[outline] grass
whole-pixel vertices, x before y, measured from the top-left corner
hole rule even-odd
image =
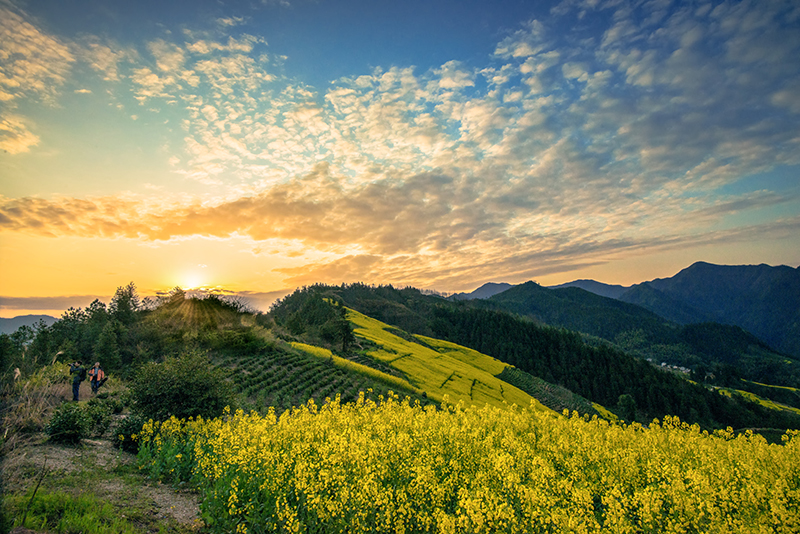
[[[447,397],[449,401],[455,403],[462,401],[466,404],[481,406],[488,404],[492,406],[517,405],[526,408],[530,406],[538,410],[550,411],[537,400],[518,388],[499,379],[493,375],[501,373],[506,364],[473,350],[451,343],[422,336],[410,338],[393,333],[393,327],[348,308],[346,317],[355,325],[354,334],[375,344],[379,347],[368,351],[369,355],[382,361],[404,374],[415,388],[425,392],[429,398],[442,402]]]
[[[149,480],[136,468],[134,456],[112,448],[107,440],[86,440],[78,446],[59,445],[48,442],[42,434],[35,434],[28,442],[9,452],[3,460],[3,484],[7,492],[2,505],[8,528],[20,526],[40,532],[99,534],[145,532],[159,532],[175,534],[186,534],[196,531],[200,524],[189,519],[184,522],[176,520],[171,506],[181,506],[189,517],[197,517],[196,498],[188,494],[177,493],[172,489]],[[41,478],[41,484],[37,489],[37,483]]]
[[[718,388],[721,393],[731,397],[735,394],[737,394],[752,402],[756,403],[768,409],[783,411],[788,411],[800,415],[800,409],[790,406],[777,403],[769,399],[763,398],[753,393],[747,391],[729,388]]]
[[[379,381],[391,387],[394,387],[420,394],[423,392],[418,390],[406,380],[383,372],[379,370],[346,359],[335,355],[328,349],[324,348],[297,342],[292,342],[291,345],[295,348],[318,358],[332,362],[335,367],[359,373]]]
[[[59,492],[39,494],[33,499],[32,491],[23,496],[16,495],[11,501],[12,508],[20,509],[25,507],[27,511],[24,524],[18,525],[32,530],[54,532],[81,532],[101,534],[132,534],[138,532],[134,525],[119,516],[113,506],[91,494],[81,494],[76,496],[69,493]]]
[[[110,418],[103,419],[104,427],[95,429],[97,435],[92,439],[84,439],[77,445],[61,445],[49,440],[43,431],[58,406],[80,406],[84,408],[102,404],[123,406],[125,386],[117,379],[109,380],[96,400],[90,393],[88,382],[82,383],[80,404],[72,404],[71,384],[64,365],[45,366],[31,376],[20,380],[7,391],[4,399],[3,432],[0,477],[2,500],[0,519],[0,533],[19,526],[40,532],[98,534],[140,532],[157,532],[181,534],[193,532],[197,525],[191,521],[199,514],[194,498],[151,482],[139,472],[133,455],[114,449],[108,441]],[[188,519],[179,522],[175,517],[176,511],[169,507],[176,503]]]
[[[763,387],[764,387],[777,389],[791,391],[792,392],[800,392],[800,389],[792,387],[786,386],[779,386],[751,381],[746,381]]]

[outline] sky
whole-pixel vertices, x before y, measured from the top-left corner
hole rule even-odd
[[[177,287],[223,291],[247,297],[258,309],[296,287],[321,282],[407,285],[446,292],[470,291],[487,282],[558,284],[583,277],[624,286],[673,274],[697,261],[725,264],[800,265],[800,3],[793,0],[725,2],[650,0],[479,1],[475,0],[279,0],[215,1],[0,0],[0,316],[51,313],[110,298],[116,288],[134,282],[142,296]]]

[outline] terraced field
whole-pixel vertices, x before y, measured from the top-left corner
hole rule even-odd
[[[339,394],[343,402],[356,401],[360,391],[372,390],[375,396],[393,391],[403,397],[407,396],[425,403],[425,399],[413,391],[402,388],[399,381],[393,384],[362,371],[341,367],[333,360],[287,346],[242,357],[224,356],[216,363],[230,370],[233,381],[243,398],[247,408],[263,410],[272,405],[278,413],[293,407],[304,404],[311,398],[320,403],[327,397],[334,397]]]
[[[462,401],[467,405],[483,406],[487,404],[494,406],[514,405],[548,411],[547,407],[529,394],[497,377],[507,365],[491,357],[455,344],[422,336],[412,336],[351,309],[347,309],[347,319],[355,325],[354,335],[372,344],[375,348],[365,350],[368,355],[401,372],[415,388],[424,392],[430,398],[440,402],[447,396],[448,400],[454,403]]]
[[[244,355],[239,351],[216,351],[215,363],[229,370],[232,381],[243,398],[243,408],[263,411],[272,405],[278,413],[304,404],[311,398],[320,403],[339,394],[342,403],[355,401],[361,391],[374,398],[393,392],[403,398],[407,396],[423,404],[450,402],[481,407],[487,405],[498,407],[514,405],[549,412],[567,410],[613,417],[603,406],[595,406],[581,397],[545,382],[489,356],[456,344],[433,338],[409,334],[348,308],[346,317],[354,327],[355,343],[345,358],[333,353],[330,349],[298,341],[276,341]]]

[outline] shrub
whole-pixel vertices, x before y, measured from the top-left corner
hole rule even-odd
[[[96,399],[91,399],[83,408],[90,434],[98,437],[103,435],[109,426],[111,419],[111,415],[114,410],[112,403],[100,401]]]
[[[149,362],[141,367],[135,375],[130,388],[134,411],[146,419],[163,421],[172,416],[183,418],[201,416],[205,418],[211,418],[221,414],[224,407],[235,404],[235,394],[224,370],[213,367],[204,353],[192,352],[176,358],[168,358],[162,363]]]
[[[133,437],[140,433],[145,422],[143,418],[136,414],[131,414],[126,417],[120,419],[113,429],[112,438],[112,444],[117,448],[129,453],[136,454],[139,448],[139,442]]]
[[[68,402],[58,407],[53,414],[45,429],[51,440],[57,442],[78,444],[82,438],[88,437],[91,430],[91,422],[82,407],[76,403]]]

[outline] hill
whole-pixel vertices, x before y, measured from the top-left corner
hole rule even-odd
[[[565,389],[536,378],[519,369],[511,369],[509,365],[472,349],[418,333],[413,335],[396,325],[392,326],[353,309],[338,305],[339,296],[327,286],[312,286],[296,291],[275,305],[269,315],[279,329],[285,329],[284,339],[291,339],[295,347],[302,340],[302,349],[346,366],[348,361],[397,376],[407,385],[405,389],[440,404],[447,395],[450,402],[463,401],[468,404],[501,406],[508,405],[547,407],[558,412],[565,409],[591,415],[601,413],[614,417],[608,411]],[[386,299],[375,299],[387,305],[383,309],[390,314],[404,307],[390,304]],[[404,290],[425,299],[442,302],[442,298],[426,296],[415,290]],[[341,339],[351,335],[347,351],[339,349]],[[322,346],[333,348],[340,356],[335,354]]]
[[[730,357],[730,347],[749,346],[765,354],[768,350],[744,332],[727,331],[724,325],[675,330],[652,313],[623,302],[602,298],[573,287],[553,291],[529,282],[488,299],[453,302],[409,288],[400,290],[387,286],[372,287],[361,284],[307,287],[283,298],[268,314],[253,314],[235,303],[213,295],[202,299],[177,292],[145,307],[138,304],[133,287],[121,288],[109,305],[97,302],[85,310],[75,310],[39,333],[26,349],[7,336],[1,338],[4,377],[18,364],[26,374],[54,358],[69,362],[78,355],[101,361],[108,371],[124,376],[143,363],[189,352],[206,353],[214,365],[224,367],[239,392],[243,406],[259,410],[272,406],[279,412],[304,403],[310,396],[320,399],[340,393],[343,402],[353,401],[361,391],[372,389],[377,395],[391,390],[424,403],[439,403],[445,397],[479,403],[529,404],[532,396],[545,406],[596,414],[604,406],[628,419],[649,420],[669,413],[710,428],[767,426],[786,428],[800,425],[792,411],[767,409],[763,404],[723,396],[680,375],[650,364],[633,353],[648,332],[666,332],[693,357],[693,347],[714,352],[730,366],[742,363]],[[695,370],[694,379],[766,396],[777,402],[796,403],[786,390],[769,386],[795,387],[763,379],[769,374],[740,376],[733,369],[711,367]],[[556,315],[574,308],[582,310],[584,323],[615,337],[616,345],[560,327],[544,325],[526,317],[531,295],[540,300],[540,308]],[[499,304],[521,306],[514,311],[502,310]],[[636,330],[626,331],[622,327],[633,320]],[[617,348],[626,344],[633,349],[626,352]]]
[[[458,301],[460,300],[485,299],[502,292],[514,286],[507,283],[487,283],[469,293],[459,293],[449,296],[448,300]]]
[[[629,286],[615,285],[607,284],[588,279],[581,279],[554,286],[547,286],[551,289],[559,289],[572,287],[576,287],[604,297],[617,299],[630,288]]]
[[[560,327],[588,334],[612,341],[621,334],[633,330],[640,330],[659,340],[674,339],[675,332],[662,317],[641,307],[617,300],[600,296],[576,287],[570,287],[559,289],[550,289],[539,285],[534,282],[527,282],[492,297],[484,303],[476,303],[477,306],[500,310],[528,317],[539,323]]]
[[[769,421],[777,427],[798,425],[800,421],[790,410],[768,411],[763,406],[740,398],[730,399],[674,373],[658,368],[607,343],[586,343],[579,333],[540,324],[508,312],[490,308],[492,299],[454,302],[423,294],[411,288],[397,289],[387,286],[367,286],[363,284],[338,286],[313,286],[303,291],[308,295],[316,293],[322,298],[335,299],[352,309],[411,333],[441,339],[462,345],[498,359],[528,374],[569,390],[589,400],[630,416],[630,401],[633,401],[635,417],[643,421],[669,414],[677,414],[683,419],[713,428],[729,425],[738,428],[753,426],[771,426],[764,422]],[[280,308],[285,316],[282,320],[291,322],[293,314],[303,315],[300,296],[293,296]],[[627,303],[616,303],[624,308]]]
[[[34,327],[38,323],[43,322],[46,326],[50,326],[58,320],[50,315],[25,315],[11,318],[0,318],[0,334],[11,334],[18,330],[22,326]]]
[[[741,327],[769,344],[772,348],[800,358],[800,269],[785,266],[753,265],[729,266],[698,262],[669,278],[658,279],[633,286],[619,297],[623,301],[638,304],[670,320],[681,323],[712,321]]]

